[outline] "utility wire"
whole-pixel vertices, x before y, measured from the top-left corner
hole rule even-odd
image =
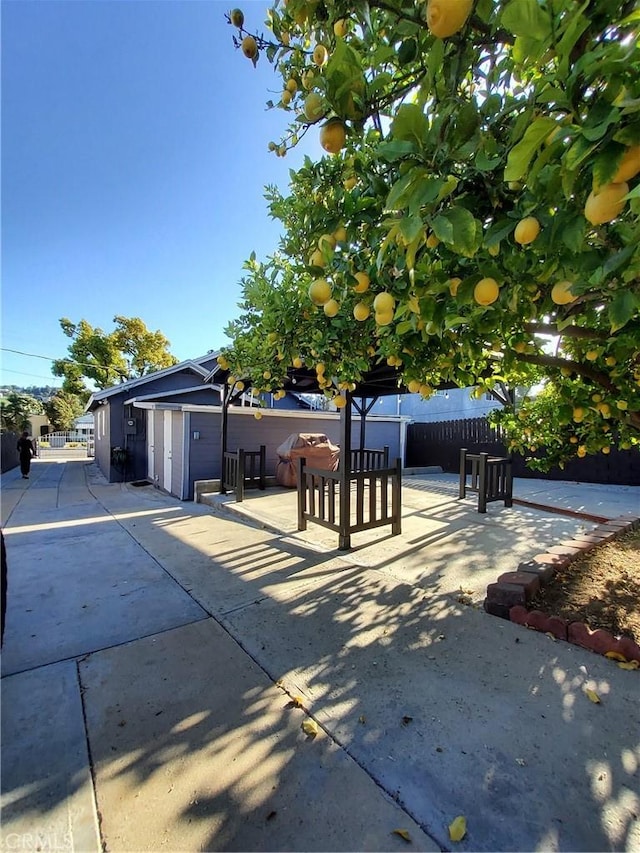
[[[25,356],[37,358],[53,362],[56,361],[76,366],[103,369],[108,371],[111,370],[121,375],[126,375],[125,371],[119,370],[112,365],[110,366],[104,365],[97,363],[85,363],[66,358],[49,357],[41,355],[3,347],[0,347],[0,350],[4,352],[8,352]]]

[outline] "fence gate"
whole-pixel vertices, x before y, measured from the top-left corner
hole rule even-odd
[[[65,432],[55,432],[44,435],[35,440],[38,457],[44,459],[50,459],[61,458],[68,459],[94,457],[94,432],[67,431]]]

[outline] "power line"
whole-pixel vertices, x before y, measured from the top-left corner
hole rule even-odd
[[[36,378],[52,380],[58,377],[52,375],[46,376],[38,374],[29,373],[22,371],[18,371],[9,369],[2,367],[1,369],[2,373],[9,373],[26,376],[31,376]],[[54,385],[50,387],[55,387]]]
[[[96,368],[114,372],[121,376],[125,376],[127,371],[118,370],[114,365],[109,366],[96,363],[85,363],[66,358],[49,357],[38,354],[30,353],[10,348],[0,347],[0,351],[36,358],[53,362],[56,361],[75,366],[82,367]]]

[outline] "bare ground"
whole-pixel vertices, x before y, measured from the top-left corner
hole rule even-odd
[[[574,561],[555,575],[552,581],[544,586],[530,604],[530,609],[538,609],[547,614],[584,622],[592,629],[601,628],[608,630],[615,636],[623,635],[632,637],[636,642],[640,642],[640,529],[635,529],[624,534],[612,541],[597,547]]]

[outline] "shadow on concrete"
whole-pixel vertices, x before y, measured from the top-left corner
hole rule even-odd
[[[438,587],[441,559],[422,567],[419,582],[398,580],[409,554],[427,545],[436,550],[442,534],[434,531],[373,566],[355,564],[177,501],[92,482],[92,513],[105,512],[151,560],[158,571],[145,581],[151,588],[164,574],[210,618],[177,617],[173,626],[147,637],[132,622],[128,642],[83,656],[77,663],[104,842],[108,849],[149,849],[269,850],[326,849],[327,825],[333,826],[334,850],[396,849],[405,845],[375,803],[353,801],[361,768],[444,849],[451,848],[446,826],[460,813],[468,818],[468,835],[456,850],[630,850],[637,838],[638,710],[632,673],[620,672],[612,662],[489,616],[456,600],[455,589]],[[306,713],[290,702],[296,696],[324,730],[309,741],[299,727]],[[16,530],[16,558],[36,533]],[[26,789],[4,791],[15,803],[31,795]],[[585,699],[586,686],[599,691],[600,707]],[[460,553],[465,547],[464,531],[454,530]],[[46,785],[45,766],[31,787]],[[18,628],[12,642],[28,641]],[[70,609],[59,629],[77,616]],[[84,582],[79,564],[75,584]]]

